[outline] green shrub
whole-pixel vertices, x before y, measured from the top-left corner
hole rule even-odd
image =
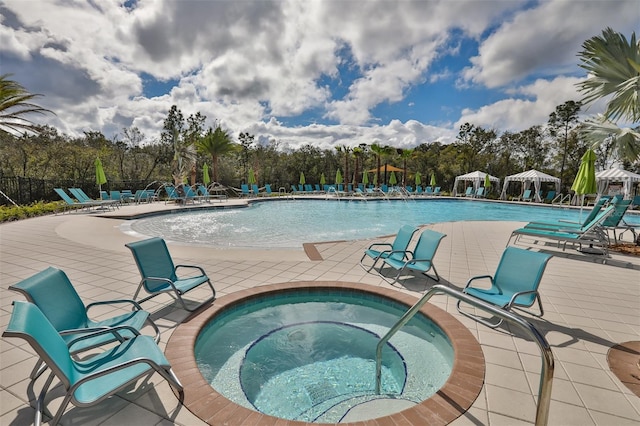
[[[0,206],[0,223],[5,222],[12,221],[54,213],[61,210],[61,204],[58,202],[50,202],[46,203],[42,202],[37,202],[30,205],[22,206]]]

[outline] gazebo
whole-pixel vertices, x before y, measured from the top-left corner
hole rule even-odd
[[[485,180],[487,173],[479,171],[475,171],[464,175],[457,176],[454,182],[453,195],[456,196],[457,194],[457,187],[459,181],[470,182],[473,184],[474,192],[476,191]],[[496,182],[499,186],[500,179],[496,177],[489,175],[490,182]]]
[[[509,183],[514,181],[517,182],[522,182],[522,192],[530,187],[531,183],[534,183],[535,193],[535,200],[541,203],[540,190],[541,182],[555,182],[556,192],[559,192],[560,188],[560,179],[558,178],[533,169],[523,172],[505,177],[505,178],[500,199],[506,199],[506,193]]]
[[[615,182],[620,182],[623,184],[622,193],[626,199],[632,198],[633,194],[632,193],[633,184],[640,181],[640,175],[623,169],[613,168],[612,169],[596,172],[596,179],[598,190],[598,196],[607,195],[608,193],[610,183]]]

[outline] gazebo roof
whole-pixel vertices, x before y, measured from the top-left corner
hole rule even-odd
[[[534,169],[533,169],[505,177],[505,181],[509,180],[512,181],[530,181],[553,182],[560,182],[559,178],[552,176]]]

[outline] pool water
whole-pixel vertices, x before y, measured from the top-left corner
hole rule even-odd
[[[381,200],[359,201],[313,200],[281,200],[256,202],[245,208],[230,208],[215,210],[187,211],[183,213],[150,217],[123,224],[121,229],[126,232],[162,237],[169,241],[225,248],[302,248],[302,243],[365,239],[397,233],[400,226],[406,224],[416,226],[433,223],[455,221],[550,221],[565,220],[578,221],[587,216],[588,208],[581,213],[578,209],[572,209],[534,205],[519,205],[506,203],[450,199],[426,199],[422,200]],[[629,223],[640,223],[640,217],[630,218]]]
[[[277,417],[308,422],[337,423],[353,408],[374,400],[392,400],[416,404],[430,397],[446,382],[452,370],[453,350],[449,338],[431,321],[420,313],[400,330],[383,349],[381,395],[375,394],[375,355],[377,343],[408,308],[404,305],[362,292],[296,292],[282,296],[264,296],[223,311],[204,327],[196,342],[195,357],[202,374],[216,391],[238,404]]]

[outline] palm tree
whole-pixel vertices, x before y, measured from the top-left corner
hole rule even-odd
[[[19,133],[24,130],[37,134],[39,133],[38,126],[24,116],[34,113],[41,114],[49,113],[54,114],[53,112],[30,102],[30,101],[42,95],[29,93],[24,87],[15,81],[9,80],[10,74],[0,75],[0,129],[9,132]]]
[[[376,179],[377,185],[380,185],[381,179],[380,179],[381,157],[385,152],[385,148],[380,145],[376,143],[375,143],[371,145],[371,151],[375,154],[376,158]]]
[[[578,84],[578,88],[584,95],[582,102],[588,104],[603,98],[609,98],[605,113],[587,121],[582,134],[595,146],[612,137],[620,158],[635,161],[640,158],[640,133],[637,129],[637,124],[640,120],[640,43],[636,41],[635,31],[630,40],[608,27],[603,31],[602,36],[595,36],[583,43],[583,51],[578,54],[582,62],[578,65],[587,71],[589,78]],[[635,123],[636,128],[619,128],[616,123],[620,120]]]
[[[201,153],[211,155],[212,161],[213,182],[218,182],[218,158],[236,150],[237,146],[232,140],[228,132],[224,130],[218,125],[214,131],[211,127],[203,138],[198,140],[196,143],[197,150]]]
[[[414,150],[415,149],[398,149],[398,152],[403,161],[403,173],[402,186],[406,188],[407,166],[407,160],[413,156]]]

